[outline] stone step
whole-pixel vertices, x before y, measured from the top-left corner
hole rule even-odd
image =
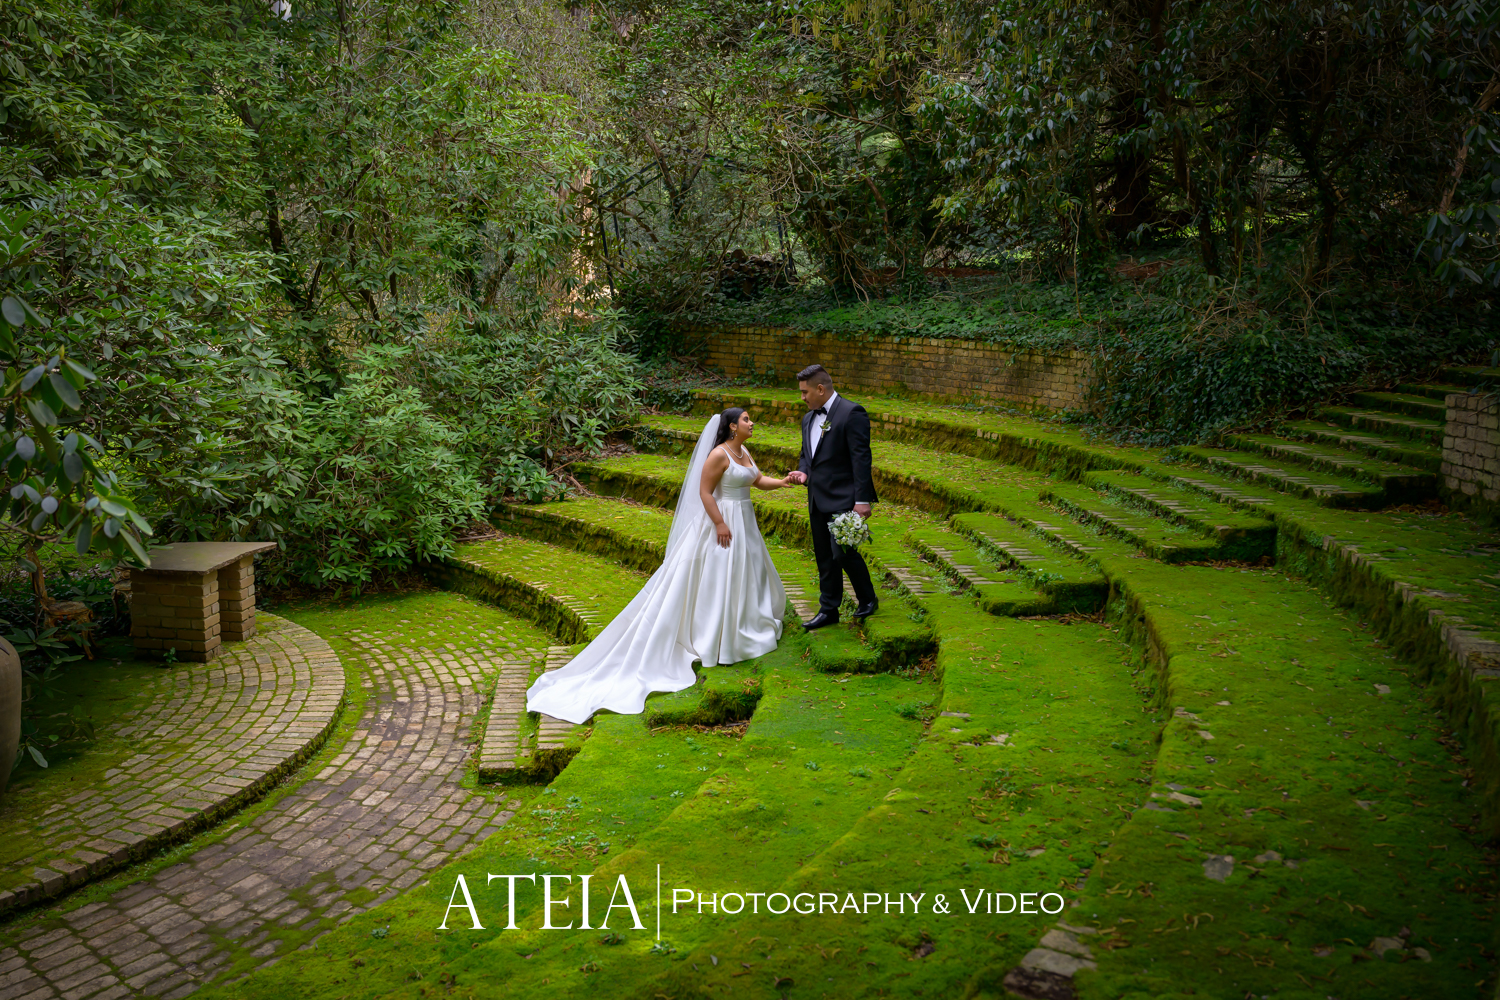
[[[1025,576],[1034,588],[1048,596],[1060,611],[1094,611],[1103,606],[1109,591],[1109,584],[1093,558],[1100,555],[1132,555],[1128,548],[1112,540],[1101,538],[1071,521],[1041,517],[1038,512],[1045,509],[1039,504],[1028,524],[996,513],[965,513],[954,516],[949,522],[955,531],[972,541],[984,555]]]
[[[653,693],[647,697],[644,724],[653,729],[663,726],[688,725],[716,726],[750,719],[764,691],[760,659],[732,665],[720,665],[707,669],[699,668],[695,685],[681,691]]]
[[[524,739],[528,755],[535,738],[526,716],[525,699],[536,661],[518,658],[499,663],[499,675],[491,700],[490,711],[480,749],[479,780],[485,783],[512,783],[529,778],[521,752]]]
[[[1235,477],[1221,474],[1181,463],[1175,463],[1168,466],[1161,466],[1154,470],[1163,475],[1167,483],[1235,509],[1265,515],[1269,520],[1273,517],[1279,503],[1285,502],[1283,493],[1266,488],[1257,488]]]
[[[882,575],[888,584],[907,596],[918,600],[953,589],[941,569],[928,561],[910,546],[909,535],[920,522],[888,509],[880,511],[872,522],[872,542],[860,550],[877,581]]]
[[[658,508],[598,497],[582,497],[540,504],[499,504],[490,521],[502,531],[592,554],[640,571],[652,572],[660,565],[671,524],[671,514]]]
[[[816,600],[809,600],[808,591],[803,587],[783,580],[784,588],[788,596],[788,600],[797,616],[803,620],[811,619],[818,611]]]
[[[1004,616],[1045,615],[1078,608],[1060,608],[1055,598],[1038,590],[1032,576],[1011,563],[1004,566],[966,537],[948,529],[923,527],[908,532],[906,540],[916,553],[933,566],[953,585],[973,593],[980,605],[990,613]]]
[[[1397,391],[1404,394],[1419,396],[1441,402],[1445,400],[1448,395],[1468,391],[1468,386],[1442,383],[1403,383],[1396,386]]]
[[[1455,366],[1442,369],[1439,374],[1443,380],[1467,387],[1500,385],[1500,368],[1480,366]]]
[[[919,560],[907,561],[886,561],[885,570],[886,578],[894,583],[898,589],[912,597],[919,598],[937,592],[939,588],[938,574],[918,565]]]
[[[588,732],[588,725],[578,725],[540,713],[532,713],[535,717],[535,729],[522,728],[515,753],[518,770],[536,779],[547,779],[561,770],[578,751],[581,742]],[[576,653],[576,647],[554,646],[548,648],[541,672],[549,672],[567,665]],[[520,700],[521,710],[525,711],[525,700],[523,691]]]
[[[1152,478],[1146,474],[1127,470],[1093,470],[1082,474],[1084,484],[1104,492],[1114,494],[1157,515],[1193,531],[1217,545],[1220,551],[1219,559],[1252,562],[1275,553],[1276,528],[1274,522],[1263,516],[1208,501],[1200,491]]]
[[[1440,472],[1442,461],[1441,446],[1404,437],[1350,430],[1334,423],[1317,420],[1307,420],[1283,424],[1282,433],[1287,437],[1340,448],[1416,469],[1434,473]]]
[[[1319,417],[1352,429],[1374,432],[1381,435],[1441,446],[1444,432],[1445,413],[1443,419],[1430,419],[1393,414],[1388,412],[1350,407],[1324,407],[1318,413]]]
[[[1044,488],[1042,498],[1050,501],[1074,519],[1093,525],[1137,547],[1154,558],[1170,563],[1215,561],[1229,558],[1218,540],[1206,538],[1193,529],[1128,504],[1121,496],[1101,493],[1082,484],[1056,483]]]
[[[529,714],[526,709],[526,696],[533,674],[558,669],[571,661],[577,647],[551,646],[540,664],[533,661],[504,664],[492,699],[490,713],[480,753],[479,779],[483,782],[511,782],[545,780],[555,774],[577,751],[579,742],[587,734],[588,726],[580,726],[542,714]]]
[[[428,571],[444,588],[463,592],[530,619],[566,641],[584,641],[593,637],[634,597],[648,576],[598,556],[527,538],[508,536],[456,546],[454,555],[435,562]]]
[[[1172,449],[1172,455],[1195,464],[1252,482],[1266,485],[1279,492],[1314,499],[1327,506],[1370,509],[1385,505],[1387,497],[1383,488],[1346,477],[1283,462],[1255,453],[1196,446],[1185,446]]]
[[[1436,471],[1373,458],[1343,448],[1319,443],[1288,441],[1283,438],[1264,434],[1235,434],[1226,436],[1226,442],[1239,450],[1261,454],[1270,458],[1322,472],[1334,473],[1378,487],[1384,492],[1388,501],[1422,501],[1437,494],[1438,478]]]
[[[1355,392],[1348,396],[1351,403],[1381,411],[1436,421],[1444,421],[1446,416],[1446,408],[1442,400],[1435,400],[1426,396],[1400,392]]]

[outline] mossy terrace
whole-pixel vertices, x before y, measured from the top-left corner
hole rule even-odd
[[[504,831],[410,890],[271,967],[209,991],[224,997],[621,996],[966,996],[1383,998],[1492,995],[1499,786],[1495,697],[1499,546],[1473,522],[1430,506],[1433,477],[1347,434],[1347,463],[1285,437],[1230,442],[1235,449],[1148,450],[1103,444],[1054,423],[871,397],[879,507],[868,558],[887,586],[876,618],[807,635],[791,627],[779,650],[757,661],[703,671],[694,689],[651,698],[643,718],[608,714],[551,736],[560,752],[505,776],[524,803]],[[431,571],[434,579],[540,624],[560,645],[533,655],[532,673],[558,663],[621,609],[659,561],[685,459],[707,413],[745,403],[760,424],[750,447],[769,473],[794,461],[800,405],[785,391],[703,394],[693,415],[646,417],[632,435],[637,452],[574,466],[595,496],[497,510],[498,539],[469,544]],[[757,495],[758,517],[795,605],[816,590],[801,492]],[[698,912],[697,895],[834,893],[837,913]],[[543,930],[542,888],[519,882],[512,931],[503,880],[487,886],[486,874],[553,874],[554,921],[580,920],[579,876],[590,876],[591,931]],[[1059,893],[1061,913],[992,914],[995,893]],[[644,930],[610,900],[622,875],[634,893]],[[485,929],[449,902],[463,874]],[[883,911],[898,893],[926,894],[919,913]],[[657,942],[654,886],[660,864],[664,910]],[[672,913],[673,891],[692,890],[696,904]]]

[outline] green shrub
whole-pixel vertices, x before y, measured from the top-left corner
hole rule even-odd
[[[365,355],[366,366],[350,374],[343,390],[330,398],[308,400],[304,413],[304,432],[295,438],[299,451],[288,458],[303,471],[303,487],[290,509],[285,538],[287,568],[300,581],[314,585],[364,585],[381,571],[405,569],[417,561],[441,557],[451,551],[450,531],[483,515],[488,497],[476,473],[461,457],[462,433],[440,421],[415,387],[399,385],[396,370],[402,360],[401,352],[372,350]]]

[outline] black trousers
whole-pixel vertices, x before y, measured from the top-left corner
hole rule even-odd
[[[862,605],[876,600],[876,593],[865,561],[857,550],[839,548],[840,556],[836,560],[833,554],[833,545],[829,530],[829,522],[838,512],[821,512],[809,504],[809,511],[812,540],[819,573],[820,596],[819,611],[836,615],[842,600],[844,574],[848,576],[858,603]]]

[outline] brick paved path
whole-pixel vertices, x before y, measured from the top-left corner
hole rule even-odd
[[[261,963],[304,944],[339,921],[406,888],[497,829],[511,817],[505,802],[460,787],[469,755],[469,727],[487,690],[484,677],[499,672],[501,684],[531,672],[529,653],[505,649],[421,649],[397,646],[375,636],[353,633],[369,669],[363,681],[371,696],[358,729],[322,771],[238,830],[148,880],[124,888],[108,899],[37,924],[0,949],[0,998],[52,998],[181,997],[227,969]]]
[[[106,874],[206,828],[265,792],[314,753],[336,723],[345,688],[345,674],[339,659],[319,636],[288,621],[262,613],[258,618],[260,633],[246,642],[225,645],[221,657],[207,664],[183,664],[159,674],[148,707],[115,723],[115,734],[138,741],[143,750],[106,774],[107,787],[90,789],[42,809],[23,796],[11,795],[0,809],[0,838],[14,830],[45,826],[50,842],[46,855],[26,858],[0,873],[0,913],[39,900]]]

